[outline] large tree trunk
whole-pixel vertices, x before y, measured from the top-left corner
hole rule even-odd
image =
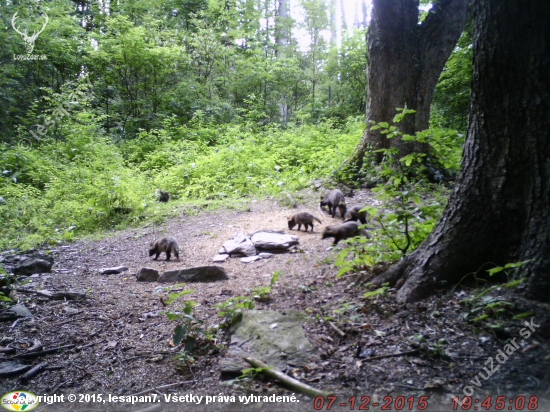
[[[503,265],[510,262],[532,260],[519,269],[517,276],[528,276],[527,296],[539,300],[550,301],[550,120],[550,2],[546,0],[474,0],[474,71],[468,135],[465,147],[462,170],[443,216],[434,231],[418,249],[376,279],[375,283],[380,284],[386,281],[393,283],[402,278],[406,281],[396,294],[399,301],[413,301],[423,298],[444,282],[455,282],[467,274],[478,271],[484,264]]]
[[[367,122],[391,122],[396,113],[396,109],[405,107],[416,110],[415,114],[406,116],[399,128],[405,133],[412,134],[428,127],[431,104],[436,84],[446,62],[457,42],[464,27],[468,4],[468,0],[440,0],[435,3],[424,21],[419,25],[419,0],[373,0],[373,10],[368,36],[369,62],[368,71],[367,108],[366,112]],[[414,151],[423,152],[427,151],[427,146],[416,143],[406,144],[399,139],[388,139],[377,131],[371,131],[367,128],[361,141],[352,157],[347,163],[358,171],[361,167],[367,148],[379,149],[394,146],[404,155]],[[378,162],[383,158],[379,153]]]

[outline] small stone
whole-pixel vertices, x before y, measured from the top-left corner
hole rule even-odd
[[[252,256],[248,257],[242,258],[239,260],[244,263],[250,263],[261,259],[261,257],[259,256]]]
[[[218,254],[213,258],[213,262],[218,263],[225,262],[229,257],[229,255],[227,254]]]
[[[100,274],[105,275],[114,274],[118,274],[122,272],[128,271],[128,268],[124,266],[117,266],[119,267],[103,268],[99,270]]]

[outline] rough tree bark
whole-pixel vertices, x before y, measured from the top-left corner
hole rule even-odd
[[[437,82],[445,64],[459,38],[464,26],[469,0],[440,0],[435,2],[425,20],[419,25],[419,0],[373,0],[373,8],[368,37],[369,62],[366,118],[368,122],[391,122],[396,113],[396,109],[405,107],[416,110],[416,114],[407,116],[399,126],[404,133],[413,134],[428,127],[431,103]],[[419,143],[407,144],[398,139],[388,139],[377,131],[371,131],[367,128],[359,145],[347,164],[358,171],[363,164],[365,153],[368,148],[381,149],[396,146],[404,156],[412,151],[425,152],[428,147]],[[378,162],[382,161],[382,155],[378,154]]]
[[[518,270],[517,277],[527,277],[526,297],[542,301],[550,301],[550,120],[550,2],[546,0],[474,0],[474,72],[468,133],[462,164],[462,171],[442,217],[434,231],[418,249],[374,280],[377,285],[387,281],[393,284],[400,279],[406,281],[396,294],[399,301],[415,301],[427,296],[443,281],[453,283],[488,263],[502,265],[510,262],[532,260]]]

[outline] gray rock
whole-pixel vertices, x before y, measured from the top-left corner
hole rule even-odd
[[[0,321],[10,320],[22,317],[29,317],[29,318],[33,317],[32,313],[22,304],[17,304],[9,308],[1,311],[0,312]]]
[[[259,256],[263,259],[271,258],[271,257],[275,255],[273,253],[265,252],[261,252],[263,253],[259,253],[259,255],[257,256]]]
[[[99,270],[100,274],[106,275],[113,274],[118,274],[122,272],[128,271],[128,268],[124,266],[118,266],[120,267],[103,268]]]
[[[285,251],[298,244],[299,244],[299,240],[298,236],[292,235],[288,235],[280,232],[268,231],[260,231],[255,233],[251,236],[251,240],[254,245],[257,249],[270,250]]]
[[[244,362],[239,362],[235,360],[231,359],[222,359],[220,363],[220,368],[222,377],[235,377],[241,375],[243,370],[251,366]]]
[[[241,262],[245,263],[249,263],[262,259],[260,256],[248,256],[250,257],[245,257],[240,259]]]
[[[37,273],[50,273],[53,265],[54,261],[52,256],[41,253],[34,253],[26,256],[21,256],[18,260],[11,268],[11,272],[18,276],[28,276]]]
[[[310,362],[318,360],[318,355],[306,336],[301,323],[314,321],[303,313],[292,310],[286,310],[281,312],[250,310],[242,313],[242,318],[231,327],[232,337],[226,360],[233,360],[240,361],[243,356],[251,356],[261,359],[266,363],[274,366],[281,370],[285,370],[289,368],[299,367]]]
[[[220,262],[225,262],[229,257],[229,255],[227,254],[218,254],[213,258],[213,262],[217,263]]]
[[[159,272],[156,270],[149,268],[141,268],[137,273],[136,278],[137,276],[137,281],[148,282],[154,282],[158,280],[159,276]]]
[[[246,256],[253,256],[257,254],[256,249],[254,245],[248,236],[242,232],[238,232],[233,238],[224,243],[218,254],[238,254]]]
[[[215,266],[203,266],[193,268],[168,271],[163,273],[158,279],[158,283],[179,282],[204,282],[228,280],[227,272],[223,267]]]

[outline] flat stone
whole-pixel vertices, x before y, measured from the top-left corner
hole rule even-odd
[[[262,252],[257,256],[259,256],[263,259],[271,258],[271,257],[275,255],[272,253],[266,252]]]
[[[242,313],[242,318],[231,327],[231,341],[226,360],[240,360],[244,356],[250,356],[258,358],[264,362],[281,370],[285,370],[289,368],[300,367],[305,364],[318,360],[318,355],[306,336],[301,323],[314,321],[303,313],[295,310],[285,310],[280,312],[270,311],[249,310]]]
[[[293,246],[299,244],[299,240],[298,236],[292,235],[288,235],[280,232],[270,231],[260,231],[255,233],[251,236],[251,240],[254,245],[257,249],[267,250],[271,250],[284,251],[289,249]]]
[[[224,262],[229,258],[229,254],[218,254],[213,258],[213,262],[215,263],[219,263]]]
[[[9,308],[1,311],[0,312],[0,320],[10,320],[22,317],[29,317],[29,318],[33,317],[32,313],[22,304],[17,304]]]
[[[178,282],[204,282],[228,280],[227,272],[223,267],[215,266],[203,266],[193,268],[168,271],[163,273],[157,280],[159,283]]]
[[[137,273],[136,278],[137,276],[137,281],[148,282],[153,282],[157,281],[159,277],[159,273],[157,270],[149,268],[141,268]]]
[[[246,256],[253,256],[257,254],[256,249],[254,245],[248,236],[242,232],[238,232],[233,238],[225,242],[222,247],[218,253],[221,254],[238,254]]]
[[[245,257],[240,259],[241,262],[245,263],[249,263],[262,259],[260,256],[252,256],[248,257]]]

